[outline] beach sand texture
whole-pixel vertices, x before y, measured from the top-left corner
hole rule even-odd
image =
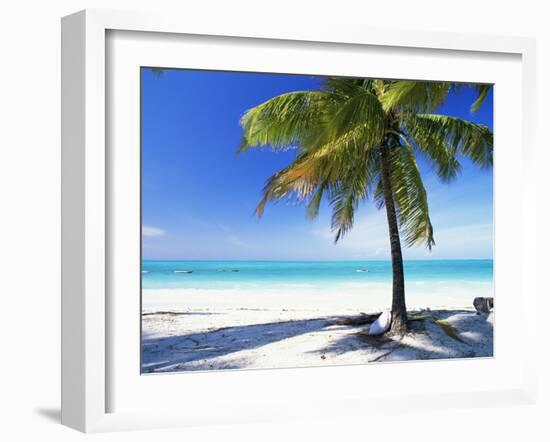
[[[236,292],[222,300],[218,298],[216,303],[202,293],[177,290],[144,290],[142,321],[142,373],[208,370],[276,368],[341,365],[414,360],[457,358],[488,357],[493,356],[493,315],[477,315],[474,309],[466,306],[440,306],[430,309],[415,307],[410,314],[430,317],[411,322],[411,331],[401,339],[386,337],[375,338],[365,335],[369,325],[338,325],[343,319],[357,317],[362,313],[373,313],[380,310],[361,310],[359,299],[348,299],[347,307],[342,308],[342,299],[338,303],[339,307],[329,298],[324,298],[327,302],[317,300],[314,306],[307,301],[288,303],[276,296],[258,297],[252,303],[249,295]],[[458,333],[453,338],[435,320],[445,320]]]

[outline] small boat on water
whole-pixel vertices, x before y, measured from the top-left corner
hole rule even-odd
[[[191,270],[174,270],[174,273],[184,273],[188,274],[194,272]]]
[[[357,269],[356,272],[363,273],[367,273],[368,271],[368,269]]]
[[[238,272],[241,270],[237,269],[219,269],[216,271],[221,272]]]

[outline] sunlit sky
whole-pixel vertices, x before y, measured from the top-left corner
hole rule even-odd
[[[304,207],[281,203],[268,205],[264,216],[259,220],[252,215],[266,178],[292,161],[295,152],[252,151],[235,156],[242,134],[238,121],[246,110],[276,95],[291,91],[320,88],[321,77],[272,74],[164,70],[160,77],[147,68],[142,70],[142,229],[144,259],[334,260],[341,259],[389,259],[389,242],[384,209],[379,211],[370,200],[359,206],[353,230],[335,246],[330,228],[330,210],[326,200],[322,206],[318,218],[312,221],[306,217]],[[427,164],[419,161],[428,195],[436,245],[430,253],[423,247],[404,248],[404,259],[492,258],[493,186],[491,170],[481,170],[464,159],[462,173],[450,184],[441,183]],[[493,91],[477,114],[470,114],[470,105],[476,98],[473,90],[465,89],[450,97],[437,112],[469,119],[493,128]]]

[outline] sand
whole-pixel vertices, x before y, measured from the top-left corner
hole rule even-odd
[[[429,316],[411,323],[411,331],[402,338],[390,337],[373,338],[366,335],[368,325],[338,325],[343,319],[359,317],[361,313],[380,313],[380,306],[365,308],[365,299],[333,299],[291,298],[276,295],[257,297],[235,292],[231,296],[179,290],[145,290],[143,300],[142,333],[142,368],[144,373],[203,370],[277,368],[377,363],[398,361],[453,358],[491,357],[493,353],[493,315],[477,315],[474,309],[467,306],[440,306],[429,309],[416,306],[410,309],[410,315]],[[436,320],[447,321],[442,325],[451,325],[457,335],[451,337]]]

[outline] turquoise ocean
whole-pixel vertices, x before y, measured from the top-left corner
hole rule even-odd
[[[143,260],[142,265],[142,288],[146,290],[169,289],[193,289],[194,294],[197,290],[214,291],[219,294],[228,293],[240,290],[253,292],[257,297],[265,293],[282,292],[302,294],[320,294],[346,291],[377,292],[387,292],[391,290],[392,274],[390,261],[189,261],[169,261]],[[406,286],[409,297],[413,302],[415,293],[436,296],[442,303],[449,302],[468,305],[475,296],[493,296],[493,260],[411,260],[404,263]]]

